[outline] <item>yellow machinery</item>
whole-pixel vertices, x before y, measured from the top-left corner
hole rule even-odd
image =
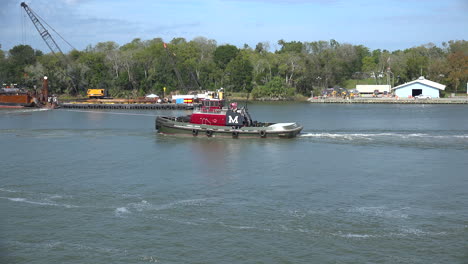
[[[88,88],[87,93],[88,98],[97,98],[101,99],[105,97],[106,96],[105,89],[89,89]]]

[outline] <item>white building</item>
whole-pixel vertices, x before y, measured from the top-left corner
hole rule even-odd
[[[416,80],[392,88],[396,96],[405,98],[409,97],[413,97],[418,95],[422,95],[429,96],[433,98],[440,98],[440,91],[445,89],[446,86],[442,84],[428,80],[422,76]]]
[[[383,94],[385,92],[390,93],[391,89],[391,86],[389,85],[356,85],[356,88],[362,96],[370,96],[374,95],[374,91],[378,91],[379,94]]]

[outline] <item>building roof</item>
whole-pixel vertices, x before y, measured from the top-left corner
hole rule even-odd
[[[394,90],[405,87],[409,85],[411,85],[415,83],[420,83],[427,86],[441,90],[445,90],[446,85],[441,84],[436,82],[431,81],[426,79],[422,76],[416,80],[400,85],[392,88],[392,90]]]
[[[390,92],[391,85],[356,85],[356,89],[361,93],[372,93],[376,90],[379,90],[379,92],[383,92],[385,91]]]

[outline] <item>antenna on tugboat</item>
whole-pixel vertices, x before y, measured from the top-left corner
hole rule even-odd
[[[247,95],[247,98],[245,104],[245,109],[247,109],[248,99],[249,101],[250,91]]]

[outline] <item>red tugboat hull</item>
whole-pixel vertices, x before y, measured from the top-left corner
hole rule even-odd
[[[166,134],[193,136],[244,138],[260,137],[258,138],[292,138],[297,136],[302,131],[303,127],[295,123],[266,123],[253,121],[246,107],[238,108],[236,103],[231,103],[229,107],[225,105],[225,101],[222,97],[222,89],[220,89],[214,99],[208,99],[202,100],[202,105],[199,109],[195,109],[190,116],[175,117],[157,116],[155,123],[155,128],[159,133]]]
[[[212,137],[235,138],[295,138],[302,130],[304,128],[296,123],[258,123],[254,126],[236,128],[231,127],[197,124],[187,123],[188,117],[170,117],[158,116],[156,119],[156,129],[159,133],[163,134],[184,136],[197,137]]]

